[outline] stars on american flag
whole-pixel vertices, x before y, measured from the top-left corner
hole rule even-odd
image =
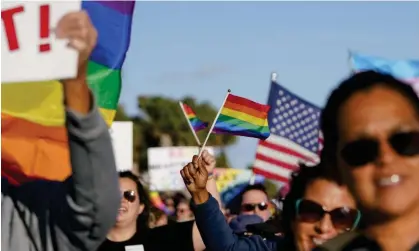
[[[271,107],[268,118],[268,121],[271,132],[270,137],[264,141],[260,141],[256,151],[256,156],[253,168],[254,173],[262,175],[267,178],[287,183],[292,172],[298,168],[299,163],[304,163],[309,165],[313,165],[319,161],[318,150],[322,148],[323,138],[319,131],[319,120],[321,109],[287,90],[276,82],[272,82],[268,102]]]
[[[275,105],[273,111],[272,118],[270,118],[270,127],[271,133],[284,137],[300,145],[313,152],[318,152],[319,142],[318,138],[319,136],[319,125],[320,109],[299,99],[299,98],[292,94],[283,90],[278,90]]]

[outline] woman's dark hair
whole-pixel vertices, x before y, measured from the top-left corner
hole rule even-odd
[[[355,73],[345,80],[341,82],[339,86],[330,94],[325,107],[323,111],[322,111],[320,124],[324,139],[324,147],[322,151],[322,161],[324,160],[331,161],[331,166],[335,167],[336,161],[336,152],[337,144],[339,139],[338,134],[338,118],[341,107],[351,96],[358,92],[371,90],[374,87],[386,87],[399,93],[405,97],[412,105],[419,115],[419,99],[413,88],[411,86],[396,79],[390,75],[385,74],[374,71],[364,71],[366,72]]]
[[[327,172],[322,163],[315,166],[307,166],[301,163],[299,170],[292,173],[291,178],[290,184],[290,188],[288,193],[283,200],[283,209],[281,215],[281,228],[283,231],[285,239],[285,244],[289,247],[294,247],[294,235],[292,229],[292,223],[296,217],[296,204],[297,200],[303,198],[305,194],[308,187],[313,181],[321,179],[327,180],[335,183],[339,185],[343,185],[340,182],[336,181],[332,175],[328,172]],[[292,250],[297,250],[295,249],[289,249]]]
[[[148,228],[149,216],[150,218],[151,202],[149,196],[149,194],[145,187],[144,187],[140,181],[139,177],[130,171],[121,171],[123,172],[119,172],[119,177],[122,178],[127,178],[131,180],[136,183],[138,196],[139,198],[140,203],[144,205],[144,208],[142,213],[138,216],[137,221],[137,229],[139,230],[143,230]]]

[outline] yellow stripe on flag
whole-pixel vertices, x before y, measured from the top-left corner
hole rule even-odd
[[[224,107],[221,112],[221,114],[237,119],[239,119],[252,124],[254,125],[263,126],[267,126],[268,124],[266,119],[263,119],[252,116],[246,113],[245,113],[227,108]]]
[[[63,99],[63,92],[61,83],[58,81],[47,81],[43,82],[20,83],[10,84],[1,84],[1,97],[2,113],[10,115],[17,118],[21,118],[45,126],[64,126],[65,119]],[[100,108],[101,113],[108,125],[111,125],[116,113],[116,110],[112,110]]]
[[[59,81],[49,81],[45,82],[22,83],[10,84],[1,84],[1,97],[2,113],[10,115],[14,117],[26,119],[26,120],[46,126],[60,126],[64,125],[64,111],[62,87]]]

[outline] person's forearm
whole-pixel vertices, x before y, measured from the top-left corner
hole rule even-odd
[[[63,85],[64,97],[64,101],[67,107],[77,112],[85,115],[91,110],[92,106],[92,100],[87,82],[87,67],[82,67],[78,74],[77,78],[64,80],[62,81]]]
[[[222,208],[222,204],[219,192],[217,188],[216,182],[214,178],[214,176],[207,181],[206,188],[209,193],[216,199],[220,207],[221,208]]]
[[[191,194],[192,199],[195,204],[198,205],[205,203],[209,199],[210,195],[208,191],[206,189],[204,190],[203,190],[192,193]]]
[[[204,244],[201,236],[195,221],[193,226],[193,230],[192,235],[193,233],[193,238],[194,250],[196,251],[200,251],[205,250],[205,244]],[[217,189],[216,183],[214,178],[212,178],[208,180],[206,187],[207,191],[216,199],[221,209],[221,202],[220,195]],[[200,196],[195,196],[198,202],[207,201],[209,197],[209,195],[207,199],[206,195],[208,195],[204,193]],[[195,199],[194,201],[197,205],[202,203],[196,203]]]
[[[66,124],[68,133],[69,143],[70,157],[72,169],[72,181],[70,185],[70,215],[66,216],[70,222],[74,221],[78,224],[68,224],[73,226],[82,225],[86,231],[75,231],[74,234],[79,235],[79,239],[90,240],[94,242],[100,241],[105,237],[107,232],[115,222],[120,201],[119,185],[118,178],[111,140],[106,123],[101,116],[98,109],[94,104],[92,95],[89,91],[85,93],[85,84],[78,82],[73,82],[76,86],[70,86],[67,81],[67,90],[73,94],[66,93],[66,117]],[[76,92],[82,95],[89,95],[89,98],[77,97],[77,99],[72,99]],[[92,244],[91,248],[95,249],[95,244]]]

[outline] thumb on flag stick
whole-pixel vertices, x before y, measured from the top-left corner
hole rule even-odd
[[[217,114],[213,122],[205,140],[201,147],[199,152],[198,157],[200,157],[206,145],[213,130],[216,122],[218,119],[219,115],[220,115],[226,101],[228,97],[232,90],[228,89],[226,96],[220,108],[219,109]]]

